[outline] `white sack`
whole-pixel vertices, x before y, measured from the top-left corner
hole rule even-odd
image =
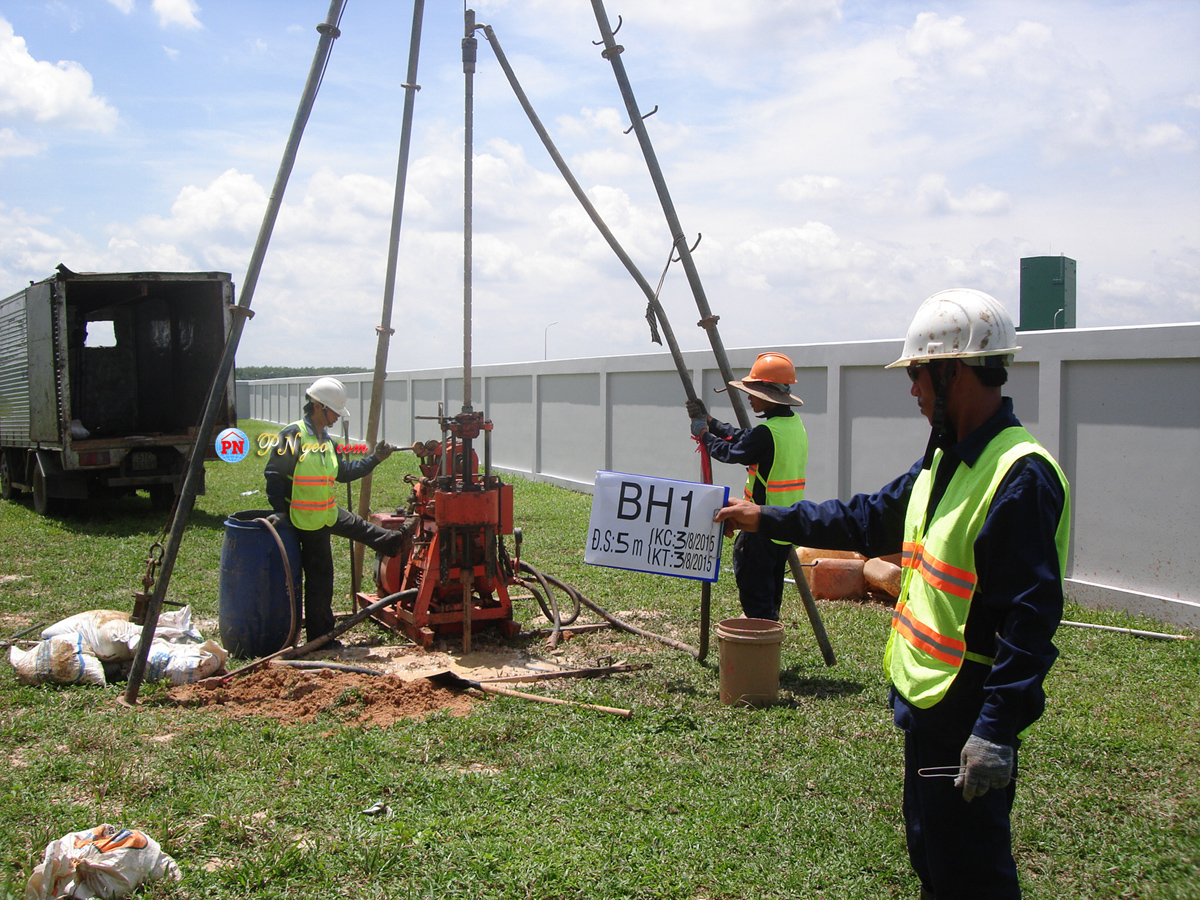
[[[188,684],[202,679],[219,671],[224,665],[228,656],[227,651],[214,641],[206,641],[200,644],[176,644],[156,637],[152,643],[147,658],[144,679],[151,682],[168,678],[175,685]]]
[[[126,897],[143,883],[167,877],[177,881],[183,877],[175,861],[152,839],[143,833],[103,823],[94,829],[68,834],[46,846],[43,862],[35,868],[26,885],[25,900],[49,900],[60,896],[84,899]]]
[[[28,650],[22,650],[15,646],[10,649],[10,662],[15,669],[18,682],[25,685],[52,683],[106,685],[102,662],[88,651],[80,634],[70,634],[45,640]]]
[[[43,640],[58,636],[81,635],[89,652],[103,661],[121,661],[132,659],[128,638],[140,634],[140,627],[130,622],[130,613],[101,609],[77,614],[52,625],[43,630],[41,636]]]

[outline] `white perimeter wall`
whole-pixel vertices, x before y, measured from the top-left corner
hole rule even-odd
[[[1073,521],[1068,587],[1073,598],[1088,606],[1121,608],[1192,628],[1200,626],[1200,323],[1195,324],[1019,333],[1022,348],[1006,389],[1022,422],[1059,460],[1072,485]],[[575,359],[474,367],[471,404],[493,422],[492,467],[588,492],[599,469],[699,481],[699,458],[689,434],[681,382],[668,353]],[[922,453],[929,433],[903,371],[882,369],[900,353],[900,340],[774,347],[796,361],[801,411],[810,442],[806,498],[817,500],[873,491],[908,468]],[[461,368],[388,373],[381,410],[380,438],[401,446],[441,436],[435,420],[440,402],[449,416],[461,412],[463,397]],[[237,383],[239,416],[283,424],[298,418],[308,377]],[[735,421],[710,352],[685,353],[693,386],[717,418]],[[360,440],[366,429],[372,378],[368,374],[340,376],[350,390],[351,436]],[[740,489],[745,469],[714,463],[714,480]],[[728,350],[737,377],[746,374],[758,348]]]

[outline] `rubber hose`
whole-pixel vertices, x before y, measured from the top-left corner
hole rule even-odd
[[[653,639],[690,654],[699,657],[699,652],[696,648],[671,638],[641,629],[614,616],[590,600],[575,588],[567,584],[554,576],[544,575],[545,579],[568,593],[616,627],[629,633]],[[528,567],[528,563],[522,562],[522,568]]]
[[[264,524],[274,539],[281,555],[289,597],[291,617],[288,636],[285,642],[279,649],[294,646],[299,632],[298,600],[286,549],[280,536],[272,523],[265,516],[252,520]]]

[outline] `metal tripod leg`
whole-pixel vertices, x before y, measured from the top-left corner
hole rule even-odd
[[[835,666],[837,661],[810,588],[802,569],[796,549],[793,547],[789,552],[788,563],[815,636],[827,666]]]

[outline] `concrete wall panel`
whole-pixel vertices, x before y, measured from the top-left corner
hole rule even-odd
[[[589,373],[544,375],[538,378],[538,401],[540,418],[539,447],[540,473],[557,479],[592,484],[597,470],[605,468],[605,417],[601,407],[601,377],[599,373]]]
[[[1088,605],[1120,607],[1200,628],[1200,563],[1194,549],[1200,542],[1200,369],[1200,323],[1021,333],[1022,348],[1005,389],[1023,423],[1058,458],[1072,484],[1074,505],[1072,556],[1068,571],[1068,592]],[[699,468],[682,410],[683,396],[669,353],[622,357],[556,360],[476,367],[472,403],[493,421],[493,465],[587,491],[598,468],[699,480]],[[882,369],[900,353],[901,340],[778,347],[797,363],[797,393],[810,442],[807,495],[812,501],[873,491],[906,470],[923,452],[929,432],[901,371]],[[442,437],[435,421],[414,418],[437,415],[439,401],[452,416],[461,408],[461,368],[389,373],[383,415],[388,439],[398,443]],[[282,424],[296,419],[309,377],[252,383],[238,398],[241,414]],[[684,353],[694,388],[716,418],[736,422],[723,380],[707,350]],[[362,410],[353,426],[365,429],[371,375],[342,376]],[[746,476],[740,467],[714,464],[714,481],[739,492]],[[759,350],[746,348],[727,351],[735,377],[744,377]]]
[[[494,466],[527,474],[534,473],[536,449],[536,420],[533,399],[533,375],[492,376],[487,379],[487,416],[496,426],[492,433],[492,458]]]
[[[1128,590],[1143,589],[1149,582],[1157,586],[1155,592],[1176,599],[1200,597],[1200,559],[1196,552],[1196,513],[1200,506],[1200,359],[1165,360],[1073,361],[1064,366],[1064,450],[1060,461],[1072,484],[1075,534],[1071,576]]]

